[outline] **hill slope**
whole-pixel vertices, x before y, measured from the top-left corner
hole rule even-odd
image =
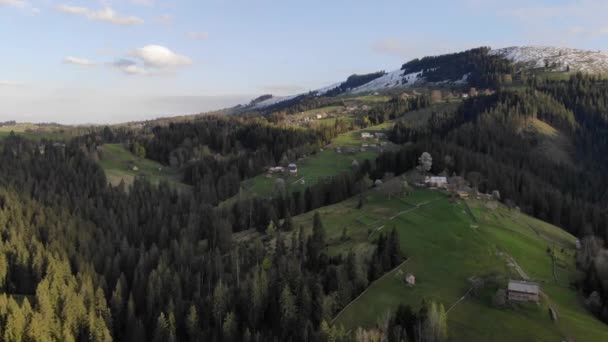
[[[288,96],[276,96],[266,95],[263,101],[252,102],[250,108],[257,109],[262,109],[300,97],[315,96],[334,96],[342,94],[357,94],[384,91],[397,88],[405,88],[430,84],[468,84],[476,87],[475,81],[479,78],[470,78],[471,73],[475,73],[496,62],[488,63],[484,61],[478,64],[471,64],[478,55],[476,51],[481,51],[486,48],[478,48],[459,53],[415,59],[405,64],[399,69],[385,73],[381,72],[364,75],[352,75],[345,81],[305,93]],[[505,59],[525,69],[548,68],[555,71],[578,71],[586,73],[608,73],[608,53],[602,52],[569,48],[534,46],[514,46],[505,48],[488,50],[487,58]],[[352,82],[353,78],[362,82]]]
[[[354,250],[364,254],[372,248],[371,242],[382,232],[387,232],[394,227],[399,234],[403,251],[409,260],[370,286],[367,291],[336,317],[335,323],[353,329],[358,326],[373,327],[387,311],[394,310],[401,303],[418,308],[424,299],[442,302],[449,311],[448,316],[452,341],[552,341],[572,338],[578,341],[598,341],[608,339],[608,329],[584,309],[570,283],[577,275],[574,263],[574,237],[560,229],[507,208],[497,203],[472,200],[451,202],[447,196],[435,191],[419,190],[406,197],[389,199],[379,190],[369,191],[364,209],[356,209],[357,198],[319,209],[328,233],[330,255]],[[493,305],[493,298],[498,288],[504,288],[509,278],[521,279],[520,268],[525,276],[541,283],[544,294],[540,304],[519,304],[500,307]],[[464,294],[472,287],[469,278],[474,276],[484,279],[484,288]],[[416,284],[413,288],[404,283],[403,276],[407,272],[416,275]],[[311,213],[294,218],[296,224],[310,225]],[[558,311],[558,323],[552,322],[548,313],[549,306]],[[343,230],[349,236],[344,239]]]
[[[506,58],[514,63],[519,64],[528,68],[542,68],[546,66],[551,67],[558,71],[565,71],[569,68],[570,71],[578,71],[588,73],[604,73],[608,72],[608,53],[602,52],[568,48],[541,46],[514,46],[500,49],[492,50],[491,54],[497,55]]]

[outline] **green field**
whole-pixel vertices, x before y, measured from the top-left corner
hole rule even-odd
[[[99,163],[103,168],[110,183],[116,186],[122,181],[128,186],[133,183],[136,177],[143,177],[154,184],[159,184],[163,179],[180,190],[188,190],[189,186],[181,183],[179,173],[174,169],[162,165],[158,162],[143,158],[139,158],[133,154],[121,144],[104,144]],[[138,170],[133,170],[133,166],[136,166]]]
[[[280,177],[284,178],[288,187],[289,191],[303,191],[309,186],[329,177],[336,175],[351,168],[353,160],[357,160],[360,164],[366,159],[373,161],[377,154],[377,150],[368,150],[364,152],[357,152],[352,154],[342,153],[338,153],[334,150],[326,149],[315,154],[301,159],[297,162],[298,168],[298,175],[286,177],[275,175],[270,178],[263,174],[242,182],[242,187],[250,193],[265,196],[271,194],[277,178]]]
[[[373,327],[384,313],[394,309],[401,303],[419,307],[423,299],[441,302],[448,309],[464,295],[470,287],[468,277],[475,276],[486,279],[486,286],[474,296],[467,296],[448,313],[451,341],[557,341],[573,338],[577,341],[600,341],[608,339],[608,328],[586,311],[576,293],[568,284],[578,276],[574,263],[574,237],[558,228],[506,208],[494,202],[490,205],[478,200],[452,202],[443,193],[426,190],[417,190],[411,196],[389,199],[379,190],[370,190],[367,195],[367,202],[362,209],[356,209],[357,197],[319,210],[328,236],[330,254],[344,253],[350,250],[366,253],[374,247],[369,241],[395,227],[399,234],[403,251],[410,259],[401,267],[371,285],[368,291],[340,314],[335,323],[351,329],[358,326]],[[530,278],[540,282],[545,295],[540,304],[520,304],[497,308],[492,305],[492,298],[499,287],[504,287],[509,278],[521,279],[515,267],[509,264],[508,257],[512,257]],[[294,225],[310,228],[313,213],[308,213],[294,218]],[[413,287],[406,287],[398,271],[415,273],[417,284]],[[548,313],[549,305],[558,311],[558,321],[553,324]],[[557,266],[554,274],[552,259],[546,248],[553,249]],[[347,242],[340,239],[344,228],[349,236]]]

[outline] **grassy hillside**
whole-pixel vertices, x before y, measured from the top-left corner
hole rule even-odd
[[[342,153],[338,153],[334,150],[327,149],[314,155],[302,159],[297,162],[298,168],[298,175],[285,178],[286,183],[291,191],[303,191],[309,186],[323,180],[324,178],[333,176],[351,168],[353,160],[361,162],[366,159],[374,160],[377,154],[376,150],[368,150],[364,152],[359,151],[352,154]],[[241,183],[243,187],[246,191],[260,195],[267,195],[271,193],[275,182],[278,176],[268,177],[264,173]]]
[[[354,160],[360,163],[367,159],[373,162],[379,153],[380,149],[378,140],[372,139],[362,139],[360,135],[363,132],[385,131],[392,123],[385,123],[387,124],[370,127],[366,129],[352,131],[344,133],[335,138],[324,150],[312,155],[297,161],[298,169],[298,177],[290,176],[286,178],[282,175],[273,175],[269,177],[264,173],[242,182],[241,187],[246,193],[264,196],[271,195],[276,179],[280,177],[285,179],[290,191],[303,191],[308,187],[328,177],[331,177],[350,169]],[[363,143],[368,144],[375,144],[376,147],[367,147],[364,152],[361,149]],[[390,142],[382,149],[388,149],[394,146]],[[224,204],[232,203],[236,196],[224,202]],[[337,147],[341,147],[341,152],[337,152]]]
[[[144,177],[152,183],[157,184],[162,180],[166,180],[172,185],[181,190],[185,190],[190,187],[180,182],[180,178],[178,172],[171,168],[162,165],[158,162],[143,158],[139,158],[133,154],[121,144],[104,144],[99,163],[104,170],[109,181],[113,185],[118,185],[122,180],[127,185],[131,185],[136,176]]]
[[[382,315],[403,303],[418,308],[424,300],[435,300],[452,309],[448,313],[450,333],[454,341],[558,341],[570,338],[580,341],[599,341],[608,339],[608,328],[587,312],[578,299],[576,291],[569,287],[570,282],[577,277],[574,261],[574,237],[556,227],[534,219],[496,203],[478,200],[452,201],[443,193],[426,190],[417,190],[411,196],[389,199],[379,190],[371,190],[363,209],[355,209],[358,199],[354,198],[319,210],[327,231],[330,254],[342,253],[352,249],[366,254],[373,247],[369,242],[395,226],[400,237],[403,251],[409,259],[397,269],[372,284],[368,290],[337,317],[335,323],[354,328],[360,325],[368,327],[374,326]],[[492,304],[497,289],[504,288],[509,278],[521,279],[516,263],[526,276],[541,283],[544,294],[540,304],[523,304],[498,307]],[[471,293],[459,302],[471,286],[468,279],[473,276],[485,279],[485,286],[474,295]],[[294,218],[295,226],[303,225],[310,228],[312,212]],[[414,273],[418,281],[415,287],[406,286],[403,280],[404,272]],[[559,319],[553,324],[547,311],[550,306],[557,310]],[[347,232],[347,240],[342,237],[343,231]],[[554,254],[554,260],[548,250]]]

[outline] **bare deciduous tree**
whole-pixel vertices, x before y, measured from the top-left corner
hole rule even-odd
[[[418,160],[419,164],[418,169],[423,174],[431,170],[432,164],[432,156],[427,152],[423,152],[419,158]]]

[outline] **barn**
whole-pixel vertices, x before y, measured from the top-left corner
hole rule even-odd
[[[509,280],[507,291],[507,297],[509,301],[528,302],[539,302],[540,287],[538,283],[516,280]]]

